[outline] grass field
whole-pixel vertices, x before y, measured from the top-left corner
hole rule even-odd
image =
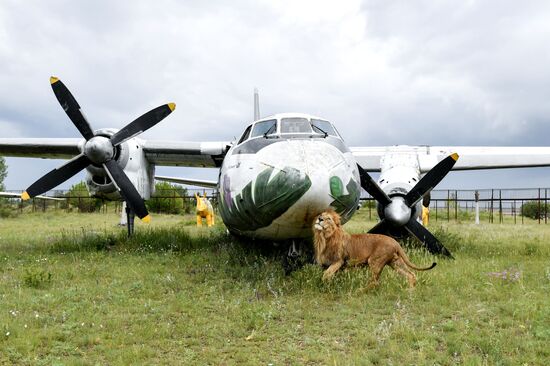
[[[349,269],[338,274],[331,283],[321,283],[322,268],[308,264],[288,276],[284,275],[280,254],[233,241],[220,223],[212,230],[194,228],[194,216],[155,216],[149,226],[138,224],[136,237],[126,241],[124,229],[116,227],[118,216],[96,214],[36,213],[0,220],[0,364],[203,364],[344,365],[352,364],[411,365],[456,364],[479,365],[548,365],[550,357],[550,227],[530,222],[523,225],[499,224],[434,223],[431,227],[455,255],[455,261],[435,258],[418,249],[406,249],[414,263],[422,265],[437,261],[438,265],[434,270],[420,274],[416,290],[409,290],[401,277],[386,269],[378,289],[364,292],[369,269]],[[372,226],[363,213],[356,216],[346,227],[349,231],[362,232]]]

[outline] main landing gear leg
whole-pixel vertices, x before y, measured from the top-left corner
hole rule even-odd
[[[130,238],[133,234],[134,230],[134,226],[135,214],[131,208],[126,205],[127,226],[128,232],[128,238]]]
[[[292,240],[292,242],[290,246],[288,251],[287,256],[291,258],[295,258],[299,256],[301,253],[299,246],[299,244],[297,248],[296,241],[294,240]]]
[[[301,268],[305,264],[306,260],[304,253],[305,242],[302,240],[290,240],[287,252],[283,256],[283,267],[285,275],[289,275],[291,273],[295,270]]]

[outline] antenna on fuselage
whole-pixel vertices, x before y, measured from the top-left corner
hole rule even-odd
[[[254,88],[254,121],[259,120],[260,118],[259,100],[259,96],[258,89],[256,88]]]

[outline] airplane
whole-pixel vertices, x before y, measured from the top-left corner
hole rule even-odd
[[[451,253],[418,221],[422,208],[421,200],[452,170],[491,169],[550,166],[550,147],[396,146],[364,147],[348,147],[333,123],[323,118],[301,113],[283,113],[260,118],[258,93],[254,93],[254,120],[245,129],[240,138],[233,141],[203,142],[143,140],[138,135],[155,125],[174,111],[175,104],[169,103],[151,110],[119,130],[108,128],[93,130],[73,95],[58,77],[51,77],[50,82],[56,98],[83,138],[0,138],[0,155],[18,157],[62,158],[71,160],[40,178],[23,192],[22,199],[29,199],[56,187],[82,170],[86,170],[85,183],[92,196],[125,201],[129,227],[136,215],[146,223],[151,219],[144,202],[150,198],[154,190],[155,166],[212,167],[219,168],[218,181],[213,181],[168,177],[156,177],[160,179],[215,188],[218,192],[218,208],[222,219],[229,232],[238,236],[275,242],[294,242],[308,239],[312,236],[311,223],[316,215],[330,207],[341,215],[344,223],[352,217],[358,206],[362,187],[376,200],[380,221],[369,232],[413,235],[431,252],[451,257]],[[370,172],[381,172],[376,182]]]

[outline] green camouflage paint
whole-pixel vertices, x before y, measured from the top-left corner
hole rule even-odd
[[[343,222],[347,222],[352,216],[357,209],[359,203],[360,195],[360,188],[358,184],[351,178],[346,187],[348,194],[344,195],[342,191],[340,195],[335,195],[333,189],[333,178],[337,178],[341,185],[341,180],[337,177],[332,177],[330,181],[331,191],[331,196],[335,199],[330,205],[335,211],[341,215]]]
[[[338,176],[332,176],[329,181],[330,182],[330,186],[331,196],[336,197],[342,196],[343,194],[343,184],[341,180]]]
[[[229,228],[241,231],[251,231],[268,226],[277,218],[283,214],[306,193],[311,186],[310,178],[296,169],[288,167],[278,171],[270,181],[274,168],[270,167],[261,172],[254,181],[249,182],[234,199],[226,200],[223,196],[219,203],[220,213],[224,222]]]

